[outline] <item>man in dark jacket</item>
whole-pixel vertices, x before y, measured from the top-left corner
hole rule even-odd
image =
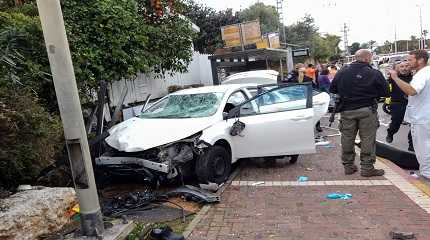
[[[375,151],[376,147],[376,133],[379,126],[379,121],[377,111],[377,100],[381,97],[385,97],[389,95],[387,82],[381,73],[370,66],[372,59],[372,52],[363,49],[356,52],[356,57],[357,61],[338,71],[330,86],[330,92],[339,95],[341,100],[341,105],[339,109],[341,116],[339,127],[341,132],[342,156],[342,160],[345,170],[345,175],[351,175],[358,171],[357,165],[354,165],[355,155],[355,140],[358,131],[361,141],[361,152],[360,156],[361,164],[361,176],[365,177],[380,176],[384,175],[384,170],[374,168],[376,157]]]
[[[398,87],[390,76],[388,80],[391,87],[391,96],[390,94],[391,100],[390,106],[391,112],[391,122],[387,130],[387,134],[386,141],[389,143],[393,142],[393,136],[399,131],[400,127],[403,122],[408,101],[407,97],[399,87]],[[398,73],[399,78],[408,83],[410,83],[413,77],[413,76],[408,66],[408,62],[400,62],[395,65],[395,69]],[[409,150],[413,152],[413,146],[410,132],[408,136],[409,142]]]

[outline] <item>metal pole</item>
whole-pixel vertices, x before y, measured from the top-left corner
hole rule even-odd
[[[287,60],[286,58],[287,64],[287,68],[288,72],[291,72],[294,68],[293,52],[291,51],[293,51],[291,47],[287,47]]]
[[[104,230],[102,215],[97,194],[90,154],[87,139],[74,72],[62,14],[59,0],[37,0],[37,4],[51,69],[66,141],[72,173],[76,191],[80,206],[82,234],[85,236],[101,236]]]
[[[420,37],[421,35],[420,42],[420,49],[424,49],[423,42],[423,29],[422,14],[422,7],[423,6],[419,5],[420,15]]]

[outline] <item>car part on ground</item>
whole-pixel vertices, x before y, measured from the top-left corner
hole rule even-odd
[[[165,227],[153,229],[150,234],[150,240],[185,240],[185,239],[182,235],[178,235],[172,232],[174,231],[168,226],[165,226]]]
[[[166,193],[166,196],[171,197],[179,196],[183,196],[188,199],[201,203],[219,203],[221,200],[220,196],[214,193],[212,193],[190,185],[186,185],[184,186],[176,189],[172,191]]]

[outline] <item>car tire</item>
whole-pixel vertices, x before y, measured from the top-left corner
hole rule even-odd
[[[196,174],[199,182],[204,183],[210,183],[208,182],[220,184],[224,182],[228,179],[231,169],[231,157],[228,151],[224,148],[220,146],[212,146],[207,149],[197,160],[196,165]]]
[[[291,155],[290,158],[289,164],[290,162],[290,164],[294,164],[297,163],[299,155]]]

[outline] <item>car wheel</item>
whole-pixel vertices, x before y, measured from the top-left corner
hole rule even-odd
[[[290,162],[289,160],[290,164],[294,164],[297,163],[299,155],[291,155],[290,158]]]
[[[204,154],[200,156],[196,163],[196,174],[199,182],[204,183],[208,183],[210,182],[220,184],[224,182],[228,179],[231,169],[231,157],[227,150],[220,146],[212,146],[207,149]]]

